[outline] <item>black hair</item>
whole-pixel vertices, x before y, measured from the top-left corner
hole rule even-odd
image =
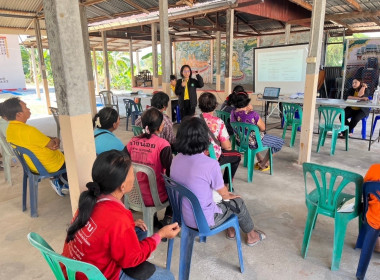
[[[247,92],[243,91],[236,92],[234,91],[228,96],[228,100],[227,104],[229,105],[233,105],[236,108],[242,108],[247,107],[251,100],[248,95]]]
[[[101,195],[105,195],[110,194],[123,184],[131,167],[131,160],[127,154],[116,150],[111,150],[101,153],[96,159],[92,168],[92,178],[93,182],[86,183],[87,190],[81,193],[79,200],[77,215],[67,231],[66,243],[67,243],[74,239],[76,232],[83,228],[89,220],[97,201],[97,198]]]
[[[175,80],[177,79],[175,75],[170,75],[170,81]]]
[[[231,94],[226,98],[227,102],[227,105],[230,106],[234,106],[234,103],[233,105],[232,101],[234,98],[233,96],[237,94],[238,93],[245,93],[247,94],[243,86],[239,85],[238,85],[236,86],[235,86]]]
[[[169,98],[169,96],[165,93],[161,91],[157,91],[153,96],[151,100],[151,106],[152,106],[160,110],[161,109],[168,106]]]
[[[190,72],[190,76],[189,76],[191,79],[192,75],[192,71],[190,66],[186,64],[182,66],[180,70],[180,74],[183,79],[184,77],[183,72],[184,68],[187,68],[185,67],[189,68]]]
[[[0,117],[4,118],[5,116],[3,110],[3,103],[0,103]]]
[[[174,145],[176,151],[185,155],[192,155],[197,154],[203,152],[209,148],[210,140],[208,134],[208,128],[204,120],[196,117],[190,117],[192,118],[183,119],[178,129],[176,136],[176,140]]]
[[[202,93],[198,100],[199,105],[198,105],[202,112],[206,113],[211,112],[215,110],[218,104],[216,99],[215,95],[209,92],[205,92],[203,93]]]
[[[246,92],[243,86],[239,85],[238,85],[234,87],[233,92],[237,93],[240,92]]]
[[[15,97],[14,98],[10,98],[3,102],[2,109],[2,113],[9,121],[17,119],[16,118],[17,113],[22,112],[21,101],[19,98]]]
[[[105,129],[109,129],[113,127],[113,124],[117,122],[119,118],[119,116],[118,112],[114,109],[110,107],[104,107],[94,116],[93,121],[93,127],[96,128],[94,127]],[[98,117],[99,118],[99,122],[97,124],[97,122]]]
[[[142,114],[141,119],[143,128],[145,131],[140,137],[150,139],[151,135],[159,129],[162,123],[163,119],[163,114],[157,109],[153,107],[147,110]]]

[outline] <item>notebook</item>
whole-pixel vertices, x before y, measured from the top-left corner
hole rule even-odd
[[[279,98],[280,88],[270,87],[265,87],[264,90],[263,95],[263,99],[277,99]]]

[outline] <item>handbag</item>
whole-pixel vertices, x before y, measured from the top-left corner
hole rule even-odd
[[[150,278],[154,273],[156,270],[156,266],[151,263],[147,261],[144,261],[144,262],[134,267],[128,268],[122,268],[123,272],[134,279],[139,280],[146,280]]]

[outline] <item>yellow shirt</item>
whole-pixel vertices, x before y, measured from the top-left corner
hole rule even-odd
[[[357,91],[355,91],[354,96],[354,97],[358,97],[359,92]],[[354,110],[358,110],[361,108],[357,107],[350,107]]]
[[[175,91],[175,85],[171,85],[171,88],[174,94]]]
[[[189,100],[189,94],[187,85],[186,85],[184,93],[184,100]]]
[[[36,128],[19,121],[10,121],[7,130],[6,137],[7,141],[14,144],[28,149],[36,155],[36,156],[49,173],[52,173],[57,171],[61,168],[65,161],[64,156],[61,151],[57,150],[52,150],[46,147],[50,140],[50,138],[45,135]],[[30,168],[32,172],[37,172],[36,168],[32,162],[29,157],[25,157],[26,162]]]

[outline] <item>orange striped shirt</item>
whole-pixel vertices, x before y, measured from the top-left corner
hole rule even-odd
[[[377,230],[380,229],[380,202],[377,198],[377,197],[371,194],[370,195],[368,203],[368,210],[366,216],[368,224],[373,228]],[[364,178],[364,182],[373,181],[380,181],[380,164],[373,164],[369,169],[366,174]]]

